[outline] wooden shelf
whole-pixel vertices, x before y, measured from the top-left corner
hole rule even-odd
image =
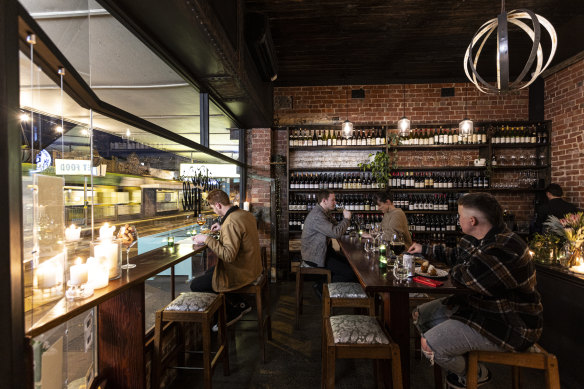
[[[352,172],[371,172],[369,171],[365,171],[358,167],[320,167],[322,168],[314,167],[296,167],[288,169],[291,172],[336,172],[340,173],[345,171]]]
[[[297,146],[289,147],[289,151],[325,151],[330,150],[328,151],[337,150],[373,150],[384,151],[386,147],[385,145],[381,146],[373,145],[368,146]]]
[[[550,143],[534,143],[536,144],[530,143],[493,143],[491,144],[492,148],[529,148],[548,147]]]
[[[389,146],[392,148],[399,150],[428,150],[437,149],[435,150],[444,149],[477,149],[489,147],[489,143],[482,143],[480,144],[453,144],[439,145],[433,144],[435,145],[405,145]]]

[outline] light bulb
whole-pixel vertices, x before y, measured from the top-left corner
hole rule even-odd
[[[353,123],[348,120],[347,120],[343,123],[342,128],[342,133],[345,138],[349,138],[352,137],[353,133]]]

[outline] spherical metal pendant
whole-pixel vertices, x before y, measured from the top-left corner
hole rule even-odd
[[[465,53],[463,65],[467,77],[481,92],[499,94],[524,88],[531,84],[548,66],[553,58],[557,47],[557,35],[555,29],[547,19],[526,9],[517,9],[507,13],[503,12],[496,18],[490,20],[483,24],[475,34]],[[513,82],[509,83],[509,58],[508,23],[512,23],[522,29],[529,37],[533,43],[530,55],[521,73]],[[497,32],[497,83],[493,85],[484,80],[478,73],[476,69],[478,60],[485,43],[496,28]],[[551,48],[549,57],[544,66],[543,53],[541,45],[541,27],[542,25],[551,37]],[[529,80],[523,82],[523,79],[529,71],[536,57],[537,61],[536,66]],[[531,28],[520,19],[530,19],[534,28]],[[476,53],[473,57],[473,49],[478,46]]]

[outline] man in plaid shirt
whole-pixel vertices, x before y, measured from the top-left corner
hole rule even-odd
[[[414,243],[409,250],[410,253],[422,253],[433,259],[444,262],[452,267],[450,274],[453,280],[464,285],[473,292],[467,294],[455,295],[420,305],[413,313],[414,321],[422,335],[422,350],[429,359],[451,372],[446,379],[451,388],[465,388],[466,353],[473,350],[502,351],[522,351],[527,349],[539,339],[543,326],[542,307],[539,294],[536,290],[535,268],[525,241],[506,227],[503,221],[503,212],[495,197],[486,193],[470,193],[458,200],[459,223],[464,234],[456,248],[446,248],[440,245],[430,247]],[[479,384],[487,383],[491,376],[485,366],[479,366]]]

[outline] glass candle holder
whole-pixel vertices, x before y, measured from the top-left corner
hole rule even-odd
[[[91,242],[90,247],[91,256],[95,258],[100,263],[105,264],[108,270],[109,280],[117,279],[121,276],[122,254],[121,246],[119,240],[108,237],[106,238],[99,238],[95,241]]]
[[[174,238],[175,237],[171,236],[167,238],[167,246],[169,247],[173,247],[174,245]]]
[[[63,297],[64,293],[64,276],[66,252],[64,251],[56,255],[39,263],[33,268],[33,297],[34,305],[40,305]]]

